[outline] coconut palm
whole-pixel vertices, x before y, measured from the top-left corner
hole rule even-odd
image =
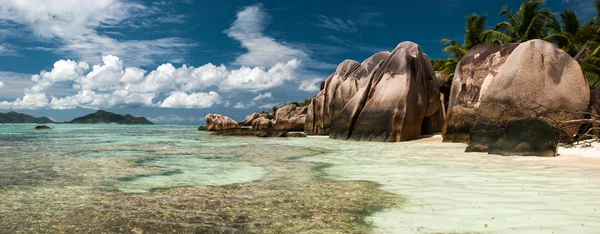
[[[541,0],[526,0],[520,7],[518,11],[514,14],[506,5],[502,9],[499,15],[507,15],[508,21],[498,23],[493,30],[487,30],[482,33],[486,43],[495,44],[500,44],[516,42],[522,42],[534,39],[538,39],[545,38],[548,33],[556,27],[552,27],[557,25],[556,19],[553,13],[547,8],[542,7],[544,2]]]
[[[443,50],[443,51],[452,53],[452,57],[446,60],[442,66],[440,71],[444,73],[451,80],[454,74],[454,70],[457,64],[471,48],[475,46],[484,42],[483,39],[482,34],[485,30],[485,26],[487,21],[487,15],[481,15],[473,14],[466,17],[466,22],[464,42],[465,43],[461,44],[453,40],[447,39],[443,39],[441,42],[442,45],[447,45]]]

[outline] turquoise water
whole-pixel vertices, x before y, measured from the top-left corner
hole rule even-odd
[[[264,168],[269,165],[247,161],[244,157],[252,152],[287,154],[286,147],[302,153],[294,161],[329,163],[322,173],[326,179],[338,181],[371,181],[380,184],[380,189],[406,199],[405,203],[372,214],[369,219],[376,233],[444,233],[467,232],[502,233],[593,233],[600,230],[600,169],[547,163],[560,158],[543,161],[525,161],[520,158],[464,153],[464,145],[424,142],[382,143],[341,141],[324,138],[256,138],[216,137],[197,131],[195,126],[58,125],[50,130],[33,130],[34,125],[19,124],[15,125],[0,125],[0,192],[0,216],[9,217],[11,212],[27,212],[16,208],[33,204],[43,207],[37,214],[41,216],[74,209],[83,205],[98,205],[81,202],[104,194],[125,196],[158,194],[155,200],[168,199],[157,192],[165,189],[198,188],[209,186],[224,186],[270,180],[274,172]],[[277,197],[277,194],[264,194],[263,197]]]

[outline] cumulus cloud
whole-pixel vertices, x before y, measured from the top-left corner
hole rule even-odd
[[[124,90],[116,90],[110,93],[97,93],[91,90],[83,90],[73,96],[69,96],[62,98],[53,97],[48,104],[48,108],[60,110],[68,109],[72,109],[79,107],[94,109],[107,108],[134,107],[149,106],[153,106],[152,100],[154,99],[155,95],[154,93],[130,93]]]
[[[220,99],[219,94],[213,91],[206,93],[192,93],[188,95],[187,93],[180,91],[175,91],[161,103],[159,105],[160,107],[167,108],[207,108],[212,106],[212,105],[220,103]]]
[[[282,85],[284,82],[292,80],[294,77],[293,72],[299,65],[298,60],[294,59],[284,63],[278,63],[267,71],[261,67],[256,67],[252,68],[244,66],[239,69],[231,71],[231,72],[221,84],[220,88],[225,91],[238,90],[245,90],[253,92],[258,92],[262,90],[268,89]]]
[[[266,92],[268,93],[260,94],[251,100],[254,101],[259,101],[267,99],[271,99],[273,98],[271,93],[270,92]]]
[[[298,89],[304,91],[308,92],[312,92],[319,91],[320,89],[320,83],[324,80],[320,78],[313,78],[315,79],[302,80]]]
[[[37,11],[25,9],[32,3],[0,0],[0,13],[7,13],[0,16],[0,20],[15,22],[30,25],[38,36],[50,39],[56,38],[67,41],[62,49],[73,47],[73,50],[93,52],[114,53],[101,56],[101,61],[75,60],[63,59],[56,61],[50,71],[45,70],[31,77],[32,85],[24,89],[24,94],[11,102],[5,101],[0,103],[0,109],[33,109],[48,108],[53,109],[138,107],[145,106],[167,108],[207,108],[222,103],[227,107],[233,104],[221,97],[218,93],[236,93],[241,92],[252,93],[257,96],[247,103],[241,102],[234,104],[233,108],[246,108],[258,105],[262,101],[274,98],[271,93],[258,93],[290,83],[296,83],[295,78],[303,60],[308,58],[306,53],[285,44],[263,34],[266,23],[266,14],[260,5],[250,6],[237,13],[237,19],[226,32],[229,37],[239,41],[248,52],[240,56],[234,63],[233,67],[209,63],[196,67],[185,64],[177,67],[170,63],[165,63],[147,71],[136,66],[127,66],[138,62],[127,61],[134,54],[154,49],[150,47],[134,48],[136,52],[118,49],[128,42],[123,41],[118,44],[111,44],[111,39],[98,35],[95,27],[115,26],[125,21],[133,12],[142,11],[146,7],[134,2],[120,2],[105,0],[101,2],[91,1],[88,7],[81,10],[81,15],[73,15],[73,6],[55,6],[68,4],[50,4],[47,9],[41,6]],[[80,35],[86,35],[85,40],[99,40],[84,46],[76,43]],[[68,86],[73,87],[68,94],[51,92]],[[90,48],[107,42],[106,47]],[[39,1],[40,6],[48,5],[47,1]],[[73,5],[83,4],[79,1],[75,0]],[[164,45],[178,42],[164,41]],[[304,88],[310,90],[310,85]]]
[[[0,109],[38,109],[43,108],[47,106],[49,102],[47,96],[43,93],[35,93],[28,90],[22,98],[19,98],[12,102],[4,101],[0,102]]]

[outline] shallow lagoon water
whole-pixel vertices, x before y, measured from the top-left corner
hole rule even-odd
[[[600,170],[566,165],[554,166],[538,163],[525,163],[518,158],[464,153],[464,145],[420,142],[384,143],[341,141],[321,137],[278,139],[215,137],[195,130],[195,126],[129,126],[107,125],[56,125],[51,131],[34,131],[32,125],[0,125],[0,189],[7,189],[4,197],[0,197],[0,209],[24,202],[16,195],[34,188],[39,192],[73,190],[66,195],[90,197],[89,190],[98,190],[100,194],[154,194],[160,189],[213,186],[247,183],[271,179],[273,171],[264,169],[264,165],[243,160],[238,157],[253,152],[289,148],[302,153],[292,161],[328,163],[318,174],[329,180],[342,181],[371,181],[380,184],[379,188],[406,200],[396,206],[372,213],[369,219],[376,233],[452,233],[459,232],[520,233],[592,233],[600,229]],[[195,151],[209,146],[214,153]],[[228,149],[238,150],[235,152],[223,153]],[[278,194],[266,194],[276,198]]]

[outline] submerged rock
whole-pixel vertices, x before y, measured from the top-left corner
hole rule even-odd
[[[207,131],[215,131],[229,129],[239,129],[240,125],[232,119],[226,116],[224,116],[217,114],[209,114],[205,116],[205,121],[207,122],[206,127],[205,127]]]
[[[35,129],[38,130],[48,129],[52,129],[52,127],[45,125],[38,125],[40,126],[36,126]]]

